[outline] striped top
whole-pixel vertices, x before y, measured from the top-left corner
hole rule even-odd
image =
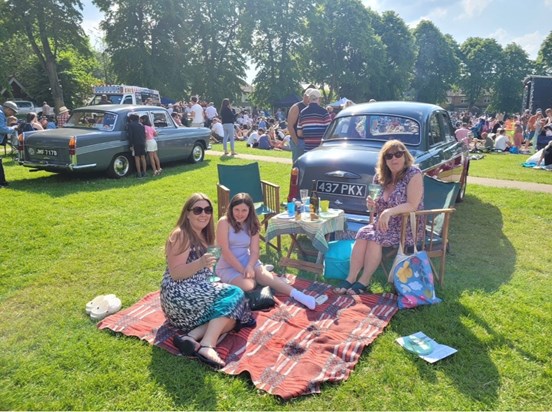
[[[297,128],[298,130],[302,130],[302,137],[305,142],[305,151],[311,150],[319,146],[322,138],[327,128],[331,121],[331,118],[328,112],[317,103],[310,103],[307,107],[300,112]]]

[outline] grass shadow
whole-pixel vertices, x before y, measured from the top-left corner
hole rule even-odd
[[[209,368],[205,366],[197,364],[196,360],[185,358],[181,356],[175,356],[156,346],[152,347],[152,355],[151,362],[149,366],[151,376],[162,386],[171,397],[177,410],[217,410],[217,396],[214,392],[214,387],[210,382],[213,378],[213,371]]]
[[[500,374],[490,353],[494,346],[504,344],[513,345],[506,337],[495,331],[490,331],[490,326],[466,305],[462,303],[462,296],[468,293],[494,293],[511,280],[515,270],[516,250],[503,231],[503,217],[499,208],[476,197],[467,195],[464,203],[458,205],[452,219],[449,234],[451,249],[448,255],[445,277],[445,288],[437,287],[437,295],[444,300],[440,304],[399,312],[391,324],[391,329],[401,337],[421,330],[438,341],[458,349],[458,353],[433,365],[414,357],[421,380],[429,384],[438,384],[439,374],[443,373],[458,390],[475,403],[498,407],[500,388]],[[493,336],[494,344],[490,346],[487,338],[483,339],[476,331],[481,329]]]
[[[30,178],[10,180],[10,190],[33,193],[48,194],[52,197],[61,197],[77,193],[98,192],[132,186],[144,185],[151,182],[160,181],[168,177],[191,171],[209,167],[211,160],[205,159],[203,162],[194,164],[183,164],[179,161],[163,163],[163,173],[159,176],[153,177],[151,174],[151,169],[148,169],[148,178],[136,179],[133,174],[121,179],[113,179],[106,177],[105,173],[98,172],[82,173],[59,173],[37,172],[41,175],[36,178]]]

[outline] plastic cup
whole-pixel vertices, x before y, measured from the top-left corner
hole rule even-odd
[[[295,202],[291,201],[293,202],[288,202],[287,207],[287,211],[288,215],[290,218],[294,216],[295,214]]]
[[[305,203],[305,199],[309,197],[308,189],[300,189],[300,194],[301,200],[304,204]]]
[[[328,200],[320,200],[320,204],[321,212],[328,212],[329,208],[329,205],[330,201]]]

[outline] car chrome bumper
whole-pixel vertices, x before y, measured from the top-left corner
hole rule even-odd
[[[19,161],[20,165],[27,167],[55,169],[64,170],[76,171],[84,169],[88,169],[96,167],[97,164],[75,165],[71,164],[67,164],[49,163],[45,161],[43,162],[23,161]]]

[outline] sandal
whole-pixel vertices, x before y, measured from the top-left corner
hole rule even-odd
[[[349,288],[347,292],[352,295],[359,295],[367,292],[367,285],[365,285],[357,281]]]
[[[199,343],[189,335],[179,336],[178,335],[173,338],[173,344],[178,348],[182,355],[187,356],[194,356],[201,347]]]
[[[348,281],[344,279],[341,279],[338,284],[334,289],[337,294],[345,294],[350,287],[351,289],[352,284]]]
[[[199,360],[215,369],[219,369],[225,366],[225,364],[219,356],[215,349],[215,347],[211,346],[206,346],[200,345],[199,349],[196,351],[195,355]],[[212,349],[216,354],[216,358],[212,356],[207,356],[200,353],[198,352],[203,349]]]

